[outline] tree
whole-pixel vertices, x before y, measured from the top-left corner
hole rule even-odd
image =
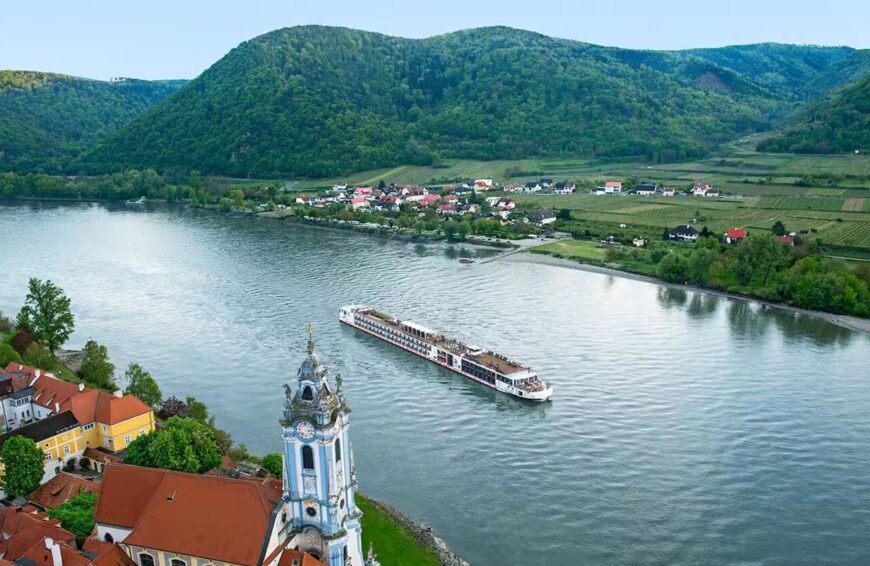
[[[3,487],[7,494],[15,497],[28,495],[38,487],[44,474],[44,454],[32,439],[21,436],[12,436],[3,445],[0,456],[4,466],[4,474],[2,478]]]
[[[158,417],[165,420],[175,417],[188,417],[188,408],[186,403],[180,400],[176,396],[172,396],[163,401],[158,412]]]
[[[15,326],[11,319],[0,312],[0,334],[10,333],[14,332]]]
[[[37,343],[32,343],[27,348],[22,358],[24,364],[29,366],[46,370],[52,370],[57,362],[51,355],[47,348],[44,347]]]
[[[125,373],[125,377],[127,384],[125,391],[126,394],[130,394],[152,407],[158,406],[162,400],[162,394],[156,380],[145,370],[138,363],[131,363]]]
[[[787,233],[784,225],[782,221],[778,220],[772,225],[772,231],[775,235],[780,236],[784,235]]]
[[[264,456],[262,460],[262,467],[272,475],[277,478],[281,478],[283,474],[283,462],[281,454],[277,453],[269,453]]]
[[[213,425],[213,418],[210,424],[209,413],[207,407],[203,402],[199,401],[191,396],[186,397],[186,403],[188,410],[187,416],[202,423]]]
[[[737,246],[735,253],[737,260],[737,275],[742,285],[751,285],[761,287],[765,287],[778,272],[788,267],[791,257],[790,251],[771,235],[765,235],[749,236]]]
[[[95,493],[84,492],[67,501],[59,507],[48,511],[49,518],[61,520],[61,526],[76,535],[77,544],[81,547],[85,540],[91,533],[95,527],[94,513],[97,497]]]
[[[63,290],[49,280],[43,281],[32,277],[29,281],[29,290],[18,318],[20,326],[32,331],[39,340],[48,347],[52,355],[67,341],[74,328],[74,317],[70,309],[70,299],[64,295]]]
[[[22,363],[22,357],[14,349],[11,345],[3,343],[4,344],[0,344],[0,368],[4,368],[11,362]]]
[[[113,379],[115,367],[109,360],[107,349],[105,346],[99,344],[93,340],[88,340],[84,349],[84,354],[79,375],[88,384],[98,388],[113,391],[118,388]]]
[[[657,267],[657,275],[666,281],[682,283],[687,280],[688,266],[688,262],[686,258],[683,254],[672,251],[662,258]]]
[[[232,189],[229,194],[233,202],[234,207],[238,210],[243,210],[244,206],[244,192],[240,189]]]
[[[220,465],[221,457],[219,449],[214,439],[213,431],[206,425],[190,418],[173,417],[167,421],[162,429],[137,438],[128,448],[124,458],[125,463],[192,473],[203,473]]]

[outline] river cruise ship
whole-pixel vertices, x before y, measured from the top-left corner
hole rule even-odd
[[[405,321],[363,305],[347,305],[340,309],[339,317],[341,322],[381,339],[498,391],[526,400],[541,402],[550,400],[553,392],[553,386],[542,379],[531,369],[504,356],[452,338],[413,322]]]

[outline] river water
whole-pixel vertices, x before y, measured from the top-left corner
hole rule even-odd
[[[672,564],[729,563],[799,564],[870,563],[870,338],[817,319],[773,308],[606,275],[537,264],[501,261],[463,267],[455,259],[460,250],[261,220],[230,218],[180,209],[112,210],[100,205],[0,206],[0,310],[13,315],[23,302],[28,277],[52,278],[72,297],[77,329],[69,346],[80,347],[90,336],[106,345],[119,369],[137,360],[157,378],[165,394],[194,395],[218,415],[218,423],[255,452],[279,451],[282,383],[292,378],[304,355],[306,323],[313,322],[322,359],[343,377],[352,420],[351,436],[362,490],[428,524],[472,565],[533,564]],[[553,403],[532,406],[498,394],[337,323],[339,305],[362,301],[526,361],[556,385]]]

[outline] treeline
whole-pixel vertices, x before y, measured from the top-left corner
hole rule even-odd
[[[783,245],[773,234],[751,235],[736,245],[723,244],[716,237],[701,237],[692,248],[674,249],[662,257],[657,268],[657,275],[666,281],[678,283],[687,283],[715,289],[749,295],[772,301],[789,303],[804,308],[864,317],[870,316],[870,264],[860,264],[853,268],[843,261],[820,256],[820,251],[815,244],[804,244],[793,247]]]

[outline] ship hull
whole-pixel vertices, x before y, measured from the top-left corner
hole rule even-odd
[[[528,392],[521,396],[511,391],[501,389],[487,382],[448,364],[442,362],[437,359],[419,352],[413,349],[409,348],[386,337],[371,331],[358,325],[353,321],[340,317],[340,322],[354,329],[374,337],[415,355],[423,359],[460,375],[479,384],[521,400],[539,403],[549,401],[552,394],[552,389],[542,392]]]

